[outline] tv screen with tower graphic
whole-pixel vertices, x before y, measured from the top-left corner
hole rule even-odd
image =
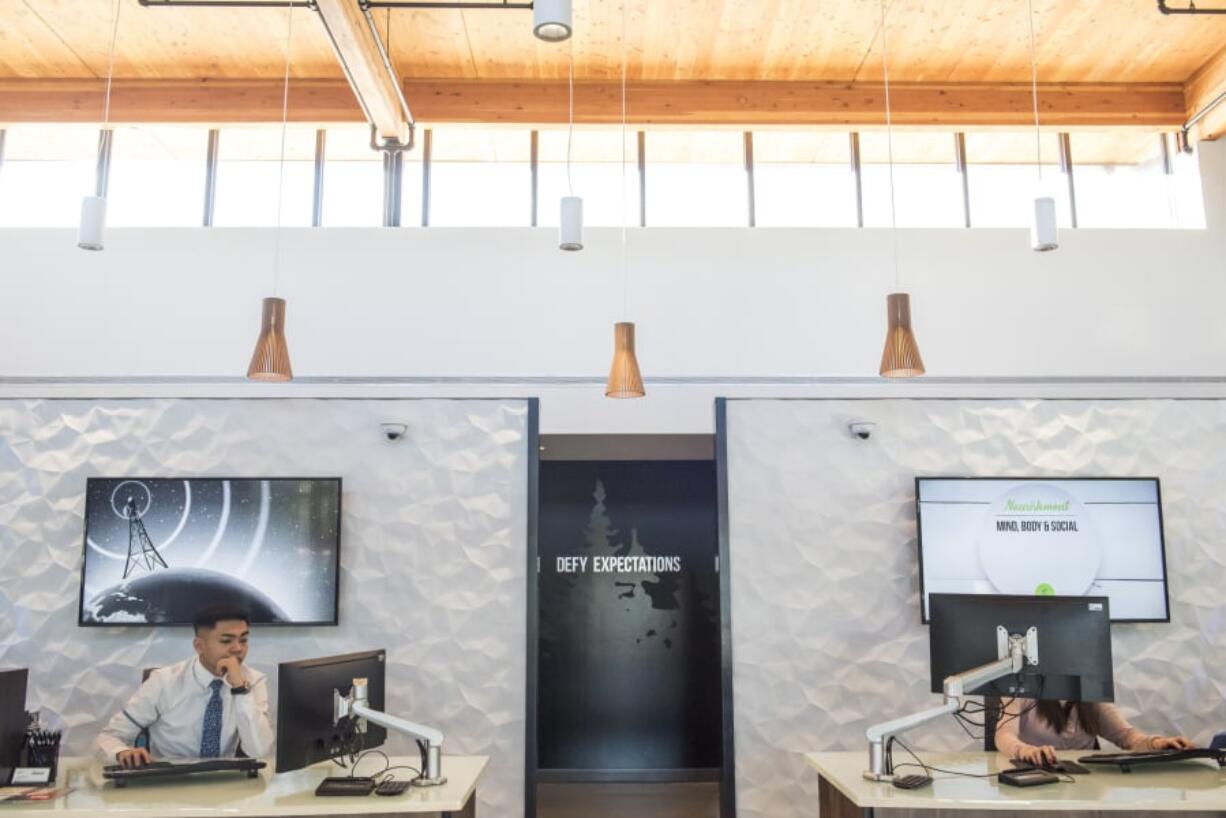
[[[341,492],[341,478],[123,478],[88,478],[86,490],[84,558],[79,621],[81,625],[189,625],[197,609],[216,603],[234,603],[247,611],[253,624],[337,625]]]

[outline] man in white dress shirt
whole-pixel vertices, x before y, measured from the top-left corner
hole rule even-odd
[[[234,606],[217,605],[199,611],[194,619],[196,656],[152,672],[120,712],[114,716],[95,741],[97,752],[107,765],[142,766],[156,758],[200,758],[236,756],[240,746],[246,756],[257,758],[270,754],[274,739],[264,674],[245,666],[250,628],[247,614]],[[135,746],[137,738],[143,730],[148,730],[149,748]]]

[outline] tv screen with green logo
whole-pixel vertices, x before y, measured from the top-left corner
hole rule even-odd
[[[1169,622],[1169,612],[1160,490],[1158,478],[998,478],[916,477],[918,547],[923,621],[928,623],[928,595],[933,592],[1023,595],[1108,596],[1112,621]]]

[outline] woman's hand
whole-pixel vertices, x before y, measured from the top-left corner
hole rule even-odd
[[[1044,766],[1050,764],[1054,764],[1057,760],[1056,752],[1054,747],[1050,745],[1034,746],[1026,745],[1018,750],[1018,760],[1023,761],[1034,766]]]
[[[1185,749],[1193,749],[1195,746],[1191,740],[1184,736],[1156,736],[1150,739],[1150,745],[1151,749],[1159,750],[1170,749],[1178,750]]]

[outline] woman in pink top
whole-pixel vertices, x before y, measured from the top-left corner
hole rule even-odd
[[[1006,698],[995,732],[996,745],[999,751],[1012,759],[1039,765],[1056,762],[1056,749],[1094,749],[1097,738],[1101,737],[1125,750],[1190,749],[1194,745],[1185,736],[1148,735],[1132,727],[1113,704],[1099,703],[1069,703],[1053,700],[1026,701]]]

